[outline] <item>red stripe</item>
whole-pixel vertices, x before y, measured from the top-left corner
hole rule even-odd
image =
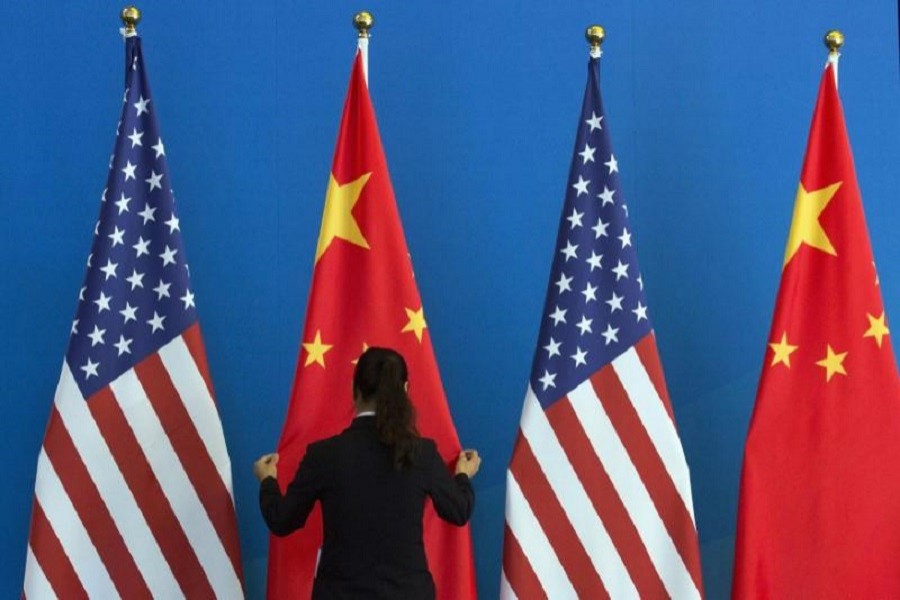
[[[57,596],[63,598],[87,598],[87,594],[71,563],[36,497],[33,503],[31,527],[29,542],[36,559]]]
[[[186,596],[213,598],[214,594],[206,575],[169,502],[153,472],[134,434],[111,391],[104,387],[88,401],[89,408],[116,462],[168,564],[176,580]]]
[[[182,333],[182,337],[207,387],[210,396],[215,403],[215,394],[211,378],[209,372],[207,359],[200,329],[199,323],[196,323]]]
[[[126,598],[152,598],[151,593],[124,541],[103,499],[98,491],[55,406],[52,410],[43,446],[51,463],[112,580],[119,594]]]
[[[568,398],[555,403],[546,413],[549,421],[592,503],[642,598],[664,598],[668,595],[664,585],[657,572],[634,524],[600,459],[595,452]]]
[[[667,389],[665,378],[656,343],[655,334],[651,332],[647,335],[635,345],[635,350],[649,377],[674,425],[675,421]]]
[[[702,582],[696,530],[690,515],[670,476],[658,454],[619,378],[610,365],[603,368],[590,378],[594,389],[641,478],[666,528],[685,564],[698,590],[702,593]]]
[[[508,583],[518,598],[532,600],[546,599],[547,597],[531,565],[514,535],[507,524],[504,528],[503,562],[502,567]]]
[[[608,594],[596,570],[554,491],[537,462],[526,438],[522,435],[517,442],[510,466],[510,471],[520,486],[524,495],[580,598],[608,598]]]
[[[135,367],[135,371],[156,413],[169,440],[210,519],[229,557],[239,580],[241,579],[241,564],[234,509],[231,497],[210,456],[188,412],[158,354],[152,354]]]

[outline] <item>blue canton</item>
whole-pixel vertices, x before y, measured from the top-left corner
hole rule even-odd
[[[197,320],[184,249],[166,164],[165,149],[160,135],[142,56],[140,38],[134,36],[126,39],[126,85],[123,108],[106,186],[102,194],[100,216],[96,228],[85,281],[80,293],[77,314],[72,326],[66,360],[84,397],[88,398],[181,333]]]
[[[539,337],[530,379],[531,387],[543,407],[547,408],[652,331],[628,217],[628,212],[621,189],[618,164],[613,152],[598,83],[599,60],[593,57],[588,64],[589,75],[581,113]]]

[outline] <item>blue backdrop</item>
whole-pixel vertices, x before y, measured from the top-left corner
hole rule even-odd
[[[267,536],[257,510],[251,461],[275,445],[284,415],[298,348],[328,173],[355,43],[350,17],[364,7],[377,18],[370,49],[370,86],[439,365],[461,439],[485,456],[473,525],[479,588],[485,599],[498,595],[506,468],[514,440],[533,352],[585,78],[584,26],[597,21],[607,28],[601,86],[628,202],[652,316],[692,479],[708,597],[725,598],[729,590],[742,447],[760,369],[815,94],[826,54],[820,38],[829,27],[841,27],[848,37],[840,72],[841,91],[888,315],[900,315],[900,238],[896,234],[900,154],[896,2],[892,0],[698,1],[444,3],[354,2],[190,2],[155,0],[139,27],[191,264],[198,306],[230,455],[249,598],[264,597]],[[2,418],[0,454],[6,466],[0,501],[5,534],[0,541],[0,597],[15,597],[21,588],[36,462],[80,287],[121,103],[123,56],[116,2],[15,1],[0,3],[0,250],[4,277],[0,277]]]

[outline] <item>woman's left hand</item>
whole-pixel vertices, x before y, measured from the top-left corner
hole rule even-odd
[[[280,456],[276,453],[272,453],[261,456],[253,465],[253,471],[258,480],[262,481],[268,477],[272,477],[277,479],[277,464]]]

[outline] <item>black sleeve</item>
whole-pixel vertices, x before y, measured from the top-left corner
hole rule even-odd
[[[260,482],[259,502],[262,515],[270,531],[277,536],[286,536],[304,525],[319,495],[319,482],[316,475],[314,446],[309,446],[292,482],[288,485],[285,495],[281,494],[280,488],[275,478],[269,477]]]
[[[466,524],[471,516],[474,506],[474,492],[468,476],[464,474],[459,474],[452,476],[436,449],[434,442],[430,440],[423,440],[423,450],[425,454],[430,475],[430,487],[429,492],[437,513],[442,519],[458,526]]]

